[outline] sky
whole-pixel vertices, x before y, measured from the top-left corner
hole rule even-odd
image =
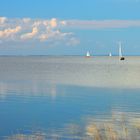
[[[122,42],[123,55],[140,55],[140,0],[1,0],[0,3],[0,55],[85,55],[86,51],[90,51],[92,55],[108,55],[110,51],[114,55],[118,55],[118,42]]]

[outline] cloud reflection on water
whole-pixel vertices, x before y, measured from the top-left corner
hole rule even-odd
[[[11,83],[12,82],[8,83],[8,82],[3,83],[5,82],[0,82],[0,97],[1,99],[5,99],[8,96],[19,95],[17,96],[28,97],[26,96],[31,97],[31,96],[34,97],[38,96],[41,97],[46,96],[50,96],[52,100],[56,98],[57,94],[56,96],[56,92],[57,88],[56,85],[52,84],[44,83],[46,84],[42,83],[34,82],[28,83],[24,82],[20,83],[13,83],[15,82]]]
[[[140,67],[140,57],[126,57],[126,60],[122,62],[118,60],[118,57],[95,57],[87,59],[83,57],[18,57],[0,57],[0,63],[1,67],[0,68],[0,91],[1,97],[8,93],[8,91],[12,91],[18,93],[22,92],[27,93],[33,93],[34,95],[39,94],[44,94],[49,90],[52,95],[55,96],[55,89],[56,85],[70,85],[77,86],[105,88],[140,88],[140,73],[139,75]]]
[[[49,130],[48,132],[44,130],[42,132],[40,131],[33,132],[30,134],[25,134],[21,133],[6,137],[5,140],[48,140],[46,139],[55,140],[65,140],[69,139],[78,140],[133,140],[139,140],[140,134],[140,119],[138,116],[139,114],[131,112],[113,112],[112,115],[105,119],[101,118],[90,117],[85,118],[85,125],[82,126],[78,124],[73,124],[75,123],[68,124],[63,128],[58,128],[58,130]]]

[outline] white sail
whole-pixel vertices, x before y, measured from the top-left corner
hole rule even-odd
[[[89,57],[90,57],[90,55],[89,51],[87,51],[86,56]]]
[[[121,42],[119,42],[119,59],[121,60],[125,60],[125,57],[122,56],[122,53]]]
[[[112,56],[111,52],[110,51],[109,56]]]
[[[122,57],[122,53],[121,42],[119,42],[119,57]]]

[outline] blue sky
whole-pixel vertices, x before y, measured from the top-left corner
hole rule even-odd
[[[117,42],[121,41],[123,46],[123,50],[125,55],[139,55],[140,53],[140,11],[140,0],[1,0],[0,5],[0,55],[39,55],[43,54],[60,55],[84,55],[87,50],[91,51],[94,55],[107,55],[111,51],[115,56],[118,52]]]

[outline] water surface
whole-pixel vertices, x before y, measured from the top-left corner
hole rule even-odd
[[[0,139],[5,140],[47,140],[45,139],[53,140],[57,139],[64,140],[70,139],[83,140],[88,140],[92,139],[99,140],[121,140],[127,139],[140,140],[140,73],[140,57],[126,57],[126,61],[119,61],[117,57],[94,57],[90,58],[80,57],[44,57],[46,56],[34,57],[0,57]]]

